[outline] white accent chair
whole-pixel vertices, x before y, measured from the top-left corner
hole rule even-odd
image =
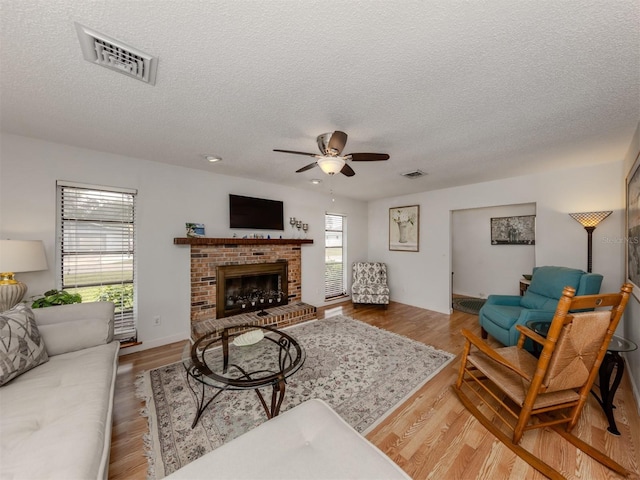
[[[353,280],[351,290],[352,302],[355,308],[359,304],[381,304],[386,308],[389,303],[390,295],[389,288],[387,282],[387,269],[385,263],[377,262],[355,262],[353,265]]]

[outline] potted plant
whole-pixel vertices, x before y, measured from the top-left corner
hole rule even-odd
[[[52,289],[44,293],[42,297],[34,300],[31,306],[33,308],[42,308],[52,306],[68,304],[80,303],[82,302],[82,298],[80,294],[73,294],[63,290]]]

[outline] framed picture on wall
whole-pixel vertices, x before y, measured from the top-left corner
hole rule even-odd
[[[640,167],[640,152],[639,152],[630,170],[626,180],[626,234],[627,238],[626,261],[626,268],[627,278],[634,286],[633,295],[640,300],[640,292],[637,291],[640,287]]]
[[[389,209],[389,250],[396,251],[400,251],[419,252],[419,205],[413,205],[411,206],[394,207]]]
[[[535,215],[527,215],[525,216],[499,217],[489,219],[491,224],[491,245],[535,245]]]

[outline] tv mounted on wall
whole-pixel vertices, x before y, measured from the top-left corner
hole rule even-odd
[[[284,230],[283,202],[274,200],[265,199],[229,194],[229,208],[230,228],[247,229],[278,230]]]

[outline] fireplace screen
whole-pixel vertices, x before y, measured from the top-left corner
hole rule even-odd
[[[222,266],[217,267],[217,293],[216,316],[220,318],[247,312],[266,309],[288,303],[287,284],[287,264],[283,262],[275,262],[277,263]]]

